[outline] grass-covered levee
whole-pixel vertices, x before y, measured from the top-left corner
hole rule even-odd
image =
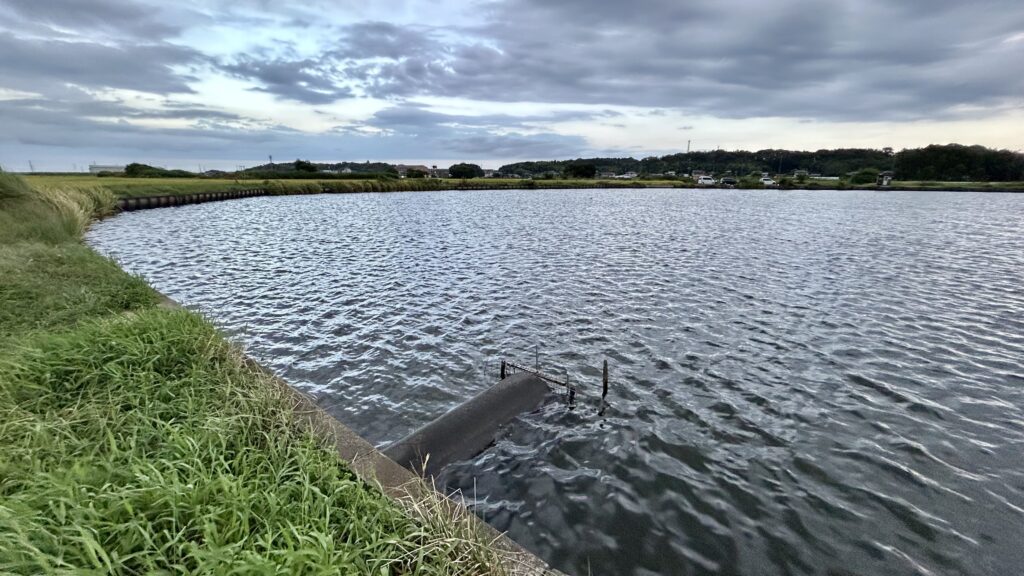
[[[506,560],[461,520],[441,516],[444,506],[399,506],[374,487],[360,481],[327,443],[298,425],[281,388],[273,385],[205,320],[194,313],[159,306],[160,297],[141,279],[130,275],[83,244],[80,238],[91,220],[114,206],[113,193],[100,188],[36,188],[14,175],[0,173],[0,574],[457,574],[506,572]]]

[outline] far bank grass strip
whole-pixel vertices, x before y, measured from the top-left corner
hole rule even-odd
[[[474,179],[470,180],[422,178],[390,179],[351,179],[311,180],[284,179],[276,180],[234,180],[210,178],[152,178],[100,177],[85,175],[39,175],[25,177],[33,186],[57,188],[64,187],[98,187],[118,197],[138,197],[208,193],[257,189],[266,190],[271,194],[355,193],[363,192],[442,191],[468,187],[484,189],[491,187],[511,187],[519,189],[570,188],[599,188],[687,187],[679,180],[608,180],[562,179],[540,180],[516,179]]]
[[[157,308],[158,294],[79,242],[90,217],[112,206],[112,193],[71,189],[31,190],[20,177],[0,175],[0,574],[137,574],[489,574],[506,572],[505,559],[452,518],[441,517],[429,504],[402,508],[357,478],[324,441],[297,424],[282,390],[257,371],[201,317],[186,311]]]
[[[340,193],[438,191],[460,189],[523,189],[527,190],[615,188],[698,188],[691,179],[662,180],[648,179],[503,179],[494,178],[465,180],[424,178],[388,179],[339,179],[317,180],[284,179],[274,180],[235,180],[215,178],[149,178],[101,177],[83,174],[79,175],[30,175],[25,177],[32,186],[53,189],[83,189],[113,195],[118,198],[138,198],[224,192],[259,189],[273,195]],[[960,182],[896,181],[889,187],[878,187],[873,184],[855,185],[845,181],[812,179],[803,182],[785,177],[779,186],[783,190],[815,190],[822,191],[845,190],[903,191],[1024,192],[1024,182]],[[744,178],[740,180],[739,188],[762,189],[757,181]]]

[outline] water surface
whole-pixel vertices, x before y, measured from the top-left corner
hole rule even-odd
[[[555,397],[543,410],[520,418],[485,454],[445,469],[443,482],[461,489],[484,519],[565,571],[577,574],[1016,574],[1024,562],[1024,194],[632,190],[409,193],[268,197],[127,213],[93,226],[88,242],[175,299],[206,314],[263,361],[362,435],[381,445],[401,437],[494,382],[501,357],[540,364],[593,388],[599,384],[601,360],[609,359],[613,380],[610,409],[600,418],[591,394],[572,412]]]

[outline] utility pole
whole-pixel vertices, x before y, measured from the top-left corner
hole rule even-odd
[[[687,143],[687,154],[691,153],[690,152],[691,146],[691,140],[688,140]]]
[[[34,173],[35,171],[34,166],[32,161],[30,160],[28,163],[30,167],[30,172]]]

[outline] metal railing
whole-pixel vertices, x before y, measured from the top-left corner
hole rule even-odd
[[[578,384],[571,381],[567,372],[563,378],[540,370],[539,365],[533,368],[507,360],[502,360],[500,378],[504,379],[519,373],[530,373],[546,383],[559,389],[567,395],[567,401],[570,408],[575,406],[577,393],[580,389]],[[604,413],[609,387],[609,378],[608,363],[605,359],[603,363],[600,415]]]

